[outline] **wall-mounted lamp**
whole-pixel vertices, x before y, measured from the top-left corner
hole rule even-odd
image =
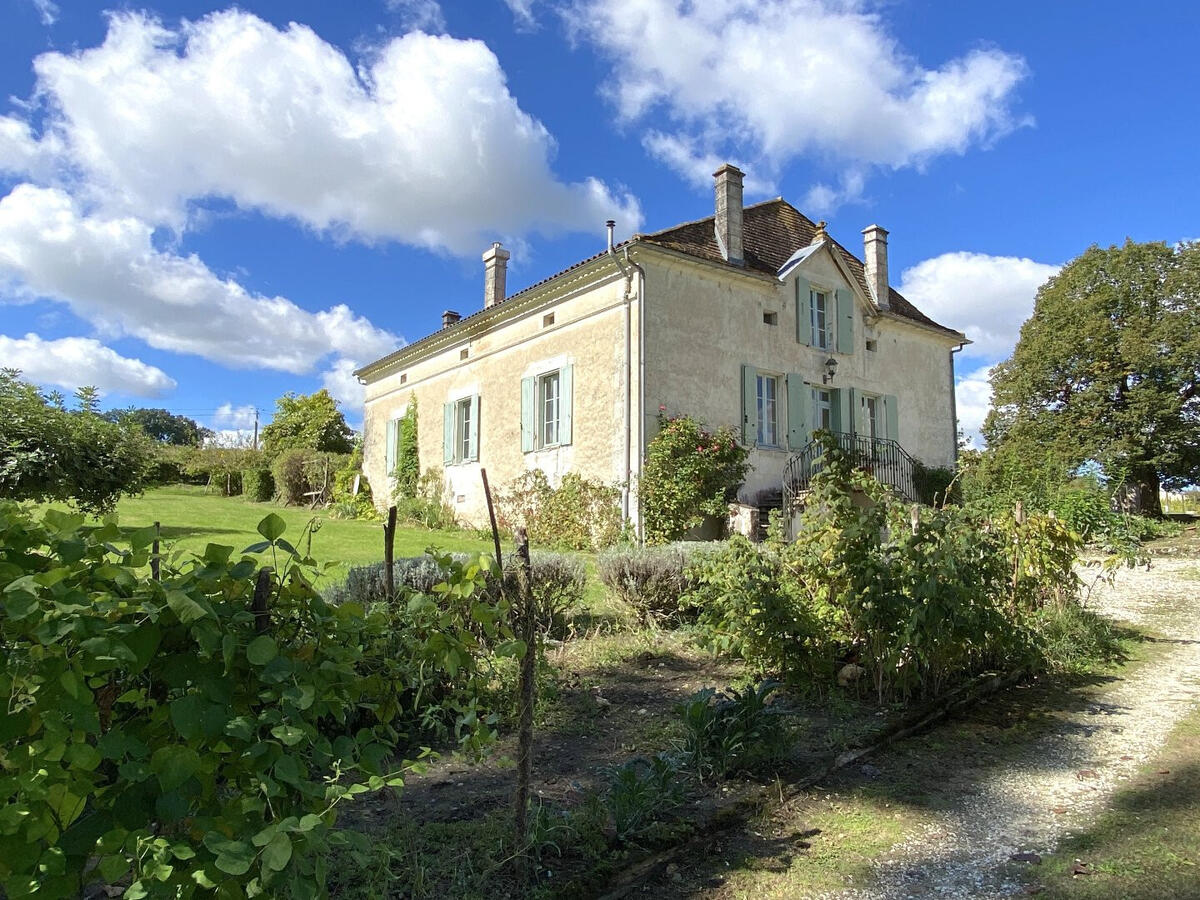
[[[824,364],[825,373],[822,379],[823,384],[829,384],[834,380],[838,366],[837,360],[831,357]]]

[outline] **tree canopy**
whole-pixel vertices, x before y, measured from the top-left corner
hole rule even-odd
[[[337,402],[325,388],[305,396],[289,391],[276,401],[276,410],[272,421],[262,431],[263,450],[271,457],[287,449],[308,449],[338,453],[349,453],[353,448],[353,432],[347,424]]]
[[[1171,247],[1162,242],[1138,243],[1128,240],[1123,246],[1091,247],[1039,288],[1032,317],[1024,325],[1012,357],[997,366],[992,374],[993,407],[982,429],[988,445],[1001,459],[1040,461],[1068,476],[1089,460],[1100,464],[1108,477],[1120,479],[1137,488],[1137,507],[1144,512],[1158,512],[1158,487],[1176,488],[1200,480],[1200,241]]]
[[[155,408],[131,408],[111,411],[101,414],[105,420],[115,423],[132,423],[140,427],[149,437],[163,444],[186,446],[200,446],[212,432],[189,417],[170,413],[168,410]]]

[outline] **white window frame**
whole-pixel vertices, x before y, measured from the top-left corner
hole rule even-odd
[[[886,423],[882,420],[885,413],[881,396],[869,394],[863,394],[861,398],[862,420],[864,427],[872,440],[879,440],[881,432],[886,434]]]
[[[833,409],[831,391],[824,388],[812,387],[812,412],[813,418],[812,431],[823,430],[832,431]]]
[[[831,291],[811,286],[809,307],[812,347],[828,351],[836,346],[834,323],[830,313],[830,303]],[[823,326],[819,324],[823,319]]]
[[[779,405],[781,376],[775,373],[756,372],[756,445],[763,448],[780,449],[780,426]],[[770,385],[770,395],[768,398],[766,389]],[[771,432],[768,436],[768,424]]]
[[[540,449],[561,446],[562,410],[562,386],[561,369],[556,369],[538,375],[535,382],[536,426],[536,435],[535,446]],[[553,431],[552,440],[548,438],[551,427]],[[553,395],[547,390],[553,384]]]
[[[470,460],[470,442],[472,397],[465,397],[454,402],[453,425],[454,453],[454,464],[460,464]]]

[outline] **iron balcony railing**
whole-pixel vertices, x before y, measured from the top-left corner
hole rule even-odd
[[[907,500],[920,503],[923,492],[921,483],[923,467],[895,440],[836,432],[832,434],[837,445],[849,458],[853,466],[866,472]],[[783,484],[784,509],[790,514],[810,487],[813,476],[823,469],[825,447],[820,441],[812,441],[790,458],[784,469]]]

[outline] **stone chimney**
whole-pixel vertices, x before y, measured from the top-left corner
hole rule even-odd
[[[881,309],[890,309],[888,270],[887,230],[878,225],[871,225],[862,231],[864,238],[864,264],[866,280],[877,306]]]
[[[460,321],[461,317],[458,312],[450,310],[445,310],[442,314],[442,329],[448,328]]]
[[[503,301],[506,296],[506,271],[510,253],[498,242],[494,242],[490,248],[481,255],[485,265],[484,307],[487,308]]]
[[[744,173],[731,164],[725,163],[714,173],[715,183],[715,230],[717,242],[724,259],[734,265],[743,266],[743,181]]]

